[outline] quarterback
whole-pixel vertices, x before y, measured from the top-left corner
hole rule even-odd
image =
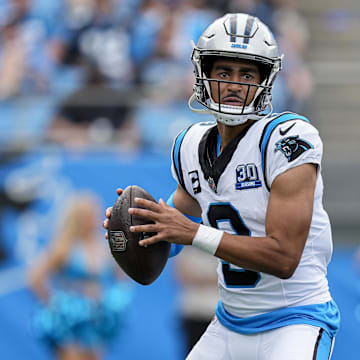
[[[321,173],[322,143],[318,132],[306,117],[290,112],[272,113],[271,93],[275,79],[281,69],[283,57],[279,55],[276,42],[268,27],[255,17],[245,14],[228,14],[214,22],[204,31],[192,52],[195,76],[194,92],[188,103],[193,111],[213,114],[215,122],[197,123],[182,131],[175,139],[172,151],[172,172],[179,186],[166,204],[161,198],[157,204],[139,198],[136,202],[146,209],[130,208],[129,212],[151,220],[155,224],[134,226],[130,231],[158,233],[139,242],[147,246],[162,240],[172,242],[172,254],[179,252],[184,245],[195,246],[218,258],[218,279],[220,299],[215,310],[215,318],[188,356],[187,360],[330,360],[340,320],[339,309],[330,294],[326,274],[332,251],[331,224],[322,204],[323,186]],[[112,209],[108,209],[106,216],[110,216]]]

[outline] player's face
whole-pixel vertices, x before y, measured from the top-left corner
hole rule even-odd
[[[250,86],[245,84],[260,84],[260,80],[261,80],[259,68],[254,62],[244,60],[220,58],[214,62],[211,70],[210,77],[212,79],[230,81],[227,83],[214,81],[210,81],[212,96],[213,100],[217,103],[234,106],[244,106],[244,102],[246,102],[245,106],[249,105],[252,101],[258,88],[255,86]],[[231,82],[241,82],[241,84],[230,83]]]

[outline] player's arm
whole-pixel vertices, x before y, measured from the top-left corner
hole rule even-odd
[[[257,237],[234,235],[201,225],[209,236],[204,238],[205,243],[214,235],[218,235],[215,249],[211,253],[224,260],[240,267],[255,271],[268,273],[283,278],[291,277],[299,262],[309,231],[312,218],[314,195],[317,173],[316,165],[307,163],[288,170],[276,177],[272,184],[266,219],[266,237]],[[178,244],[189,245],[193,244],[194,237],[198,237],[199,224],[192,222],[176,209],[170,207],[162,200],[157,204],[138,198],[137,203],[148,209],[129,209],[130,214],[135,214],[153,220],[156,224],[133,226],[130,230],[136,232],[142,231],[147,232],[158,232],[156,235],[141,241],[139,245],[149,245],[163,240]],[[203,246],[206,251],[211,247]],[[181,201],[177,200],[178,204],[181,208]],[[182,211],[191,210],[182,207]]]
[[[294,272],[300,260],[310,228],[313,210],[314,195],[317,173],[316,165],[308,163],[293,168],[279,175],[274,181],[271,188],[266,219],[266,237],[258,237],[236,236],[225,232],[214,255],[231,263],[247,269],[271,274],[283,278],[289,278]]]
[[[190,217],[195,217],[200,218],[201,216],[201,209],[197,201],[188,194],[182,187],[178,185],[176,191],[174,192],[173,199],[173,206],[184,214]]]
[[[188,194],[182,187],[178,185],[174,193],[168,198],[167,204],[179,210],[189,219],[196,223],[201,223],[201,209],[198,203],[190,196]],[[169,255],[171,257],[178,255],[183,249],[184,245],[172,243]]]

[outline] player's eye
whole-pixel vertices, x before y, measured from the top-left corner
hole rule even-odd
[[[216,75],[220,78],[224,78],[222,79],[227,78],[229,77],[229,73],[227,72],[220,72]]]
[[[249,74],[243,74],[243,76],[244,80],[249,81],[253,81],[254,77],[253,75]]]

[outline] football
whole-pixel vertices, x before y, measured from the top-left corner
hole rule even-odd
[[[127,187],[117,199],[113,207],[109,221],[108,234],[108,240],[111,252],[117,263],[127,275],[137,282],[143,285],[149,285],[158,278],[166,264],[170,250],[170,243],[164,241],[145,247],[139,245],[138,242],[145,237],[150,237],[154,233],[136,233],[130,232],[129,227],[133,225],[138,225],[147,224],[152,222],[138,216],[128,214],[128,208],[141,208],[134,201],[135,197],[143,198],[155,202],[154,198],[146,191],[139,186],[133,185]]]

